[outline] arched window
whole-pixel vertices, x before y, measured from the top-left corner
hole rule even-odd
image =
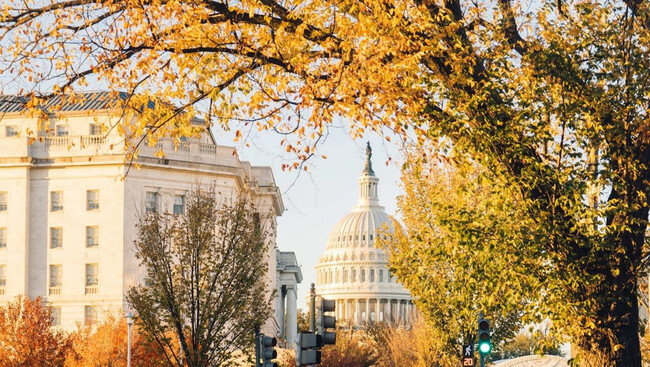
[[[369,281],[372,282],[376,281],[375,280],[375,273],[374,269],[371,269],[370,272],[370,277]]]
[[[357,283],[357,273],[356,269],[352,269],[352,277],[351,282],[355,283],[356,281]]]
[[[365,282],[366,274],[365,269],[362,269],[361,272],[361,280],[359,281],[364,282]]]
[[[348,281],[348,271],[349,270],[345,269],[343,271],[343,283],[347,283]]]
[[[379,272],[379,282],[383,282],[384,280],[384,273],[382,269],[380,269]]]

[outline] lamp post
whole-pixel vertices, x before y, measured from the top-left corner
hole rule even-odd
[[[127,367],[131,367],[131,329],[133,322],[133,317],[134,315],[130,312],[125,315],[125,316],[127,324],[127,341],[128,345],[127,354]]]

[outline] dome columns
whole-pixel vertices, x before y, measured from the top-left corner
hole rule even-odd
[[[337,319],[347,322],[351,325],[361,325],[366,322],[384,322],[390,324],[409,325],[413,323],[415,319],[415,308],[411,300],[407,299],[393,298],[385,298],[366,297],[362,298],[341,298],[337,299]]]

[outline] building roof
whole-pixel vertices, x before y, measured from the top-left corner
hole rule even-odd
[[[113,93],[106,91],[100,92],[86,92],[77,94],[77,97],[73,103],[67,98],[57,95],[47,99],[45,103],[39,107],[46,112],[63,111],[84,111],[114,109],[120,101],[125,101],[128,95],[124,92]],[[0,95],[0,113],[26,112],[28,103],[32,97],[26,96]]]

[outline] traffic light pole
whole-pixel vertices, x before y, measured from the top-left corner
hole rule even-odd
[[[480,361],[480,367],[485,367],[485,359],[484,354],[479,351]],[[479,322],[483,319],[484,315],[482,309],[479,313]],[[477,349],[479,349],[478,347]]]
[[[315,322],[315,284],[311,282],[310,295],[310,308],[309,331],[313,333],[315,333],[316,329]]]
[[[260,328],[259,326],[255,326],[255,367],[260,367]]]

